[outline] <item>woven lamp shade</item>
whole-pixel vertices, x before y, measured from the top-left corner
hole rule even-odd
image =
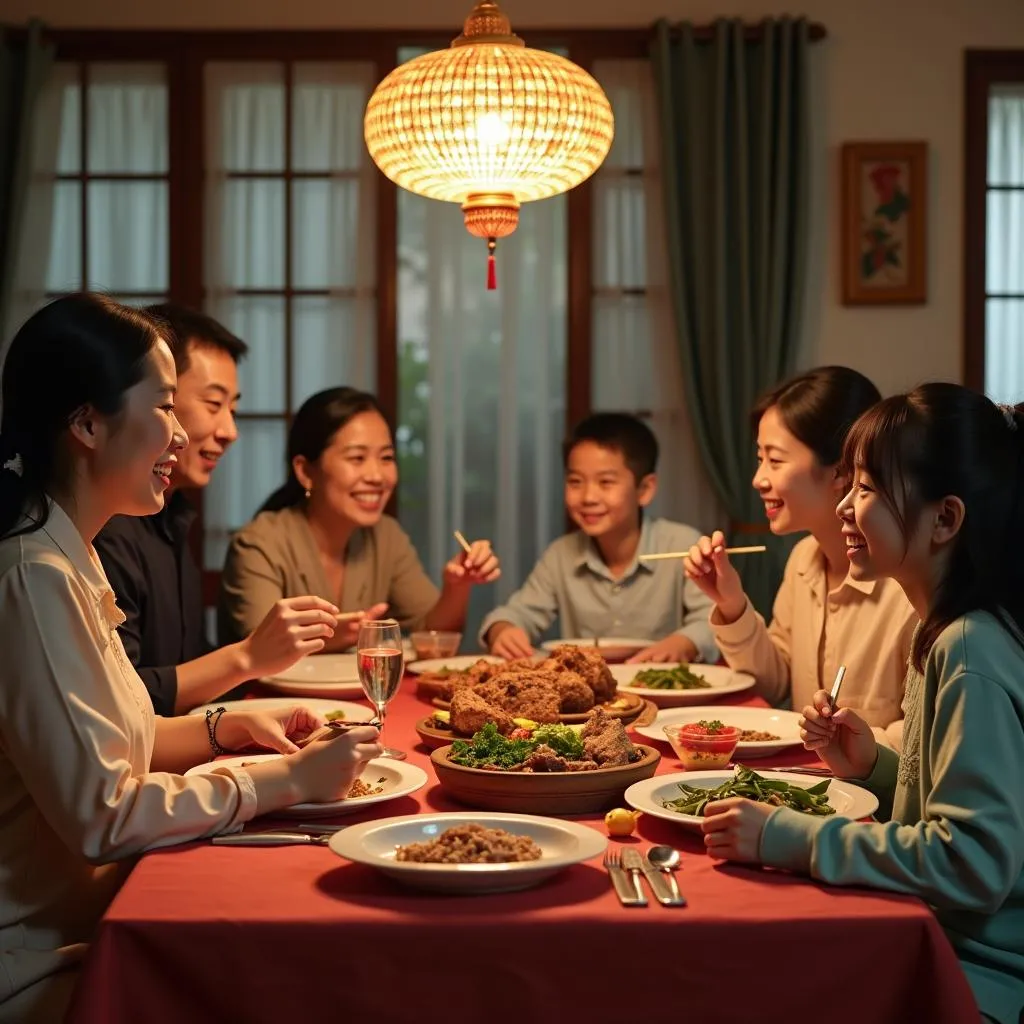
[[[449,49],[425,54],[396,68],[379,84],[368,104],[364,119],[365,140],[372,159],[390,180],[414,193],[433,199],[460,203],[469,233],[488,240],[492,275],[494,241],[515,231],[520,203],[563,194],[593,174],[607,155],[614,134],[611,107],[600,85],[586,71],[559,55],[525,47],[496,3],[486,0],[476,5]]]

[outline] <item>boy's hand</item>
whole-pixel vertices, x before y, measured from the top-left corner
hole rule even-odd
[[[534,651],[529,638],[524,630],[510,622],[499,622],[490,628],[487,637],[490,654],[510,660],[533,657]]]
[[[680,634],[673,634],[638,652],[627,659],[627,663],[653,662],[658,663],[682,662],[689,663],[698,658],[698,649],[690,638]]]
[[[446,564],[443,574],[446,585],[464,586],[482,583],[489,583],[499,578],[501,572],[498,559],[487,540],[479,540],[472,543],[468,551],[461,551]]]

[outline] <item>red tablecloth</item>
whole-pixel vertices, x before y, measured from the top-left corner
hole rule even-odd
[[[685,909],[625,909],[618,904],[599,861],[574,867],[532,891],[505,895],[445,898],[409,891],[369,869],[340,860],[326,848],[227,848],[198,843],[147,855],[140,861],[100,925],[69,1020],[79,1024],[180,1024],[184,1022],[275,1022],[303,1019],[339,1020],[383,1024],[440,1020],[497,1024],[633,1022],[642,1016],[733,1024],[783,1022],[968,1024],[979,1019],[975,1004],[951,947],[930,911],[917,900],[859,890],[831,888],[783,873],[716,864],[704,855],[698,837],[647,816],[641,820],[637,848],[667,842],[685,850],[685,867],[677,877],[690,905]],[[412,726],[427,711],[408,682],[388,716],[388,742],[408,750],[410,760],[426,768],[430,781],[423,790],[344,821],[432,810],[465,810],[443,796]],[[808,762],[809,755],[788,750],[777,763]],[[678,763],[667,749],[660,771],[677,771]],[[761,704],[756,698],[731,703]]]

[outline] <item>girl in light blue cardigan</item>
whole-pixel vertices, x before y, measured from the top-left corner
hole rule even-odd
[[[837,885],[865,885],[919,896],[933,907],[957,952],[983,1015],[1002,1024],[1024,1020],[1024,608],[1024,407],[1001,407],[956,384],[929,384],[882,401],[858,420],[847,441],[846,456],[855,473],[853,488],[839,506],[854,579],[896,578],[919,614],[906,681],[904,743],[901,755],[877,745],[869,727],[849,708],[831,714],[828,695],[821,691],[803,712],[804,745],[817,751],[837,776],[864,781],[881,799],[880,823],[856,823],[839,817],[821,818],[745,800],[723,800],[706,808],[705,843],[711,856],[794,870]]]

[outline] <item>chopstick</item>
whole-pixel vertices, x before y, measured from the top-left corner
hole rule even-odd
[[[838,669],[830,695],[830,702],[831,708],[833,715],[837,710],[837,701],[845,675],[846,669],[846,665],[840,665]]]
[[[678,552],[672,552],[640,555],[638,561],[652,561],[683,558],[689,555],[689,551],[680,551]],[[762,553],[767,550],[765,545],[755,545],[753,546],[746,546],[734,547],[722,549],[726,554],[735,555]]]
[[[337,733],[364,726],[380,728],[380,722],[375,719],[368,722],[344,721],[330,721],[296,742],[296,746],[301,749],[312,743],[333,738]]]
[[[454,537],[467,554],[471,552],[471,547],[469,543],[459,530],[454,530]]]

